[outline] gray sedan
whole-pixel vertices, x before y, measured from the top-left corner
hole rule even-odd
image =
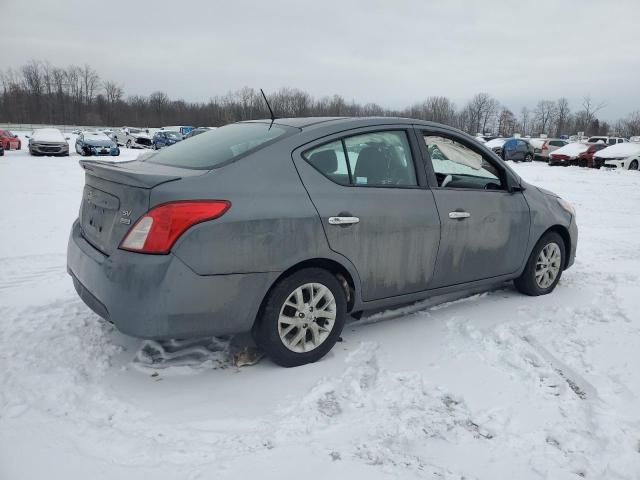
[[[232,334],[251,331],[258,345],[279,365],[294,366],[319,360],[335,345],[348,315],[405,304],[440,294],[489,287],[512,279],[519,291],[531,296],[551,293],[576,254],[577,232],[574,208],[559,196],[526,183],[494,153],[460,131],[442,125],[417,120],[386,118],[300,118],[235,123],[200,135],[138,161],[115,164],[89,160],[80,161],[87,178],[78,220],[73,224],[68,249],[68,268],[78,293],[88,306],[123,332],[137,337],[159,339]]]

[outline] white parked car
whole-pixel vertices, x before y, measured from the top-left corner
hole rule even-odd
[[[631,170],[638,170],[640,163],[640,143],[625,143],[613,145],[597,152],[594,158],[594,165],[609,168],[615,168]]]
[[[128,148],[152,148],[151,136],[147,130],[133,127],[122,127],[113,131],[111,138],[120,146],[124,146]]]

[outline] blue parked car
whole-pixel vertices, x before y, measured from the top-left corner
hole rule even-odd
[[[116,142],[102,132],[92,131],[83,131],[78,136],[76,140],[75,147],[77,153],[84,156],[120,156],[120,151]]]
[[[174,144],[180,141],[182,141],[183,137],[181,133],[176,131],[159,131],[153,136],[152,143],[154,149],[157,150],[163,147],[169,146]]]

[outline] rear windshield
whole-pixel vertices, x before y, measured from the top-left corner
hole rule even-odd
[[[242,155],[252,153],[282,137],[286,134],[298,131],[298,129],[281,125],[265,123],[236,123],[212,130],[162,150],[148,158],[148,162],[185,168],[198,169],[210,169],[230,161]]]

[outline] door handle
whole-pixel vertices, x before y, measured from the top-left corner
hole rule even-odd
[[[454,211],[449,213],[449,218],[452,219],[464,219],[469,217],[472,215],[468,212],[462,211]]]
[[[329,217],[328,222],[332,225],[348,225],[355,224],[359,223],[360,219],[358,217],[350,216],[338,216],[334,217]]]

